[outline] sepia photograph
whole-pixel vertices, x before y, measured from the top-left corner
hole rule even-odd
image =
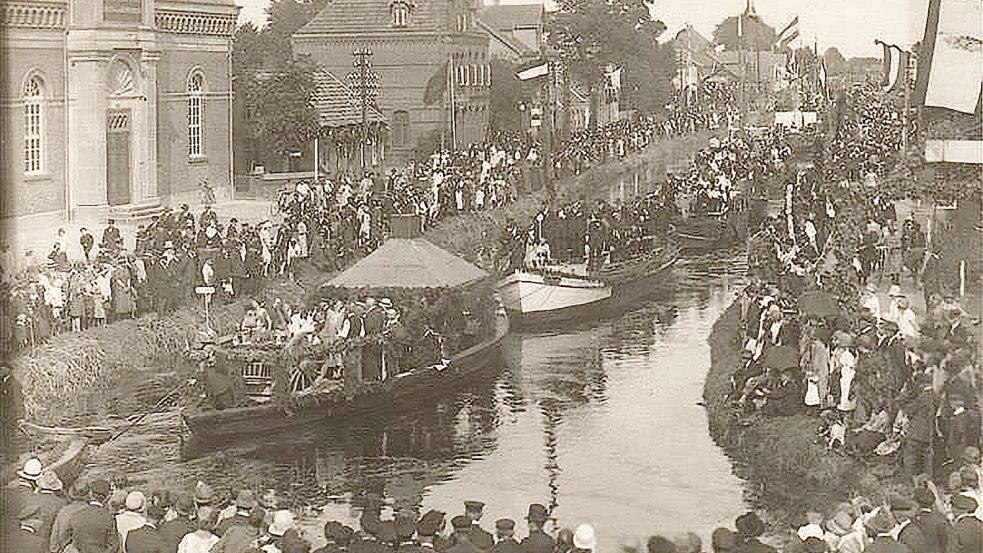
[[[0,553],[983,553],[983,0],[0,0]]]

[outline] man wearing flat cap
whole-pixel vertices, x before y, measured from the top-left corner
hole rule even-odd
[[[464,502],[465,508],[465,516],[470,522],[470,540],[474,547],[483,550],[490,550],[494,545],[495,541],[493,536],[488,532],[481,528],[479,524],[482,514],[484,503],[477,501],[469,501]]]
[[[555,546],[553,539],[544,532],[544,526],[548,518],[547,510],[542,504],[531,504],[528,509],[528,513],[526,518],[529,530],[529,535],[521,541],[521,545],[523,553],[552,553]]]
[[[495,524],[496,530],[496,542],[490,551],[493,553],[520,553],[521,549],[520,544],[514,539],[514,530],[515,522],[510,519],[498,519]]]
[[[452,546],[451,540],[442,534],[446,525],[445,516],[443,512],[431,509],[420,518],[417,527],[417,535],[421,538],[420,542],[425,548],[430,547],[440,552],[444,552]],[[430,533],[426,536],[420,530]],[[430,539],[422,539],[425,537]]]
[[[954,553],[979,553],[983,548],[983,521],[976,517],[975,513],[979,505],[976,499],[962,494],[958,494],[952,497],[951,503],[953,514],[955,518],[953,525],[952,538],[949,549]]]
[[[461,515],[451,518],[451,524],[453,528],[453,532],[451,536],[451,541],[452,545],[446,550],[446,553],[475,553],[480,550],[471,542],[472,528],[472,521],[467,516]]]
[[[413,517],[405,515],[397,515],[394,526],[397,542],[396,551],[399,553],[421,553],[422,550],[420,546],[413,538],[416,531],[416,525]]]

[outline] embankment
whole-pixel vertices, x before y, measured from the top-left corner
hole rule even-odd
[[[740,362],[741,339],[740,308],[736,302],[726,310],[715,324],[708,340],[711,348],[711,363],[704,389],[704,400],[707,410],[711,435],[733,460],[736,473],[748,482],[752,503],[766,512],[774,529],[787,528],[787,523],[809,511],[828,513],[837,503],[859,493],[876,499],[895,488],[898,483],[877,469],[883,465],[867,465],[841,454],[829,451],[818,436],[819,418],[802,415],[770,418],[760,416],[742,417],[727,396],[731,389],[730,380]]]
[[[149,407],[185,379],[194,368],[183,353],[204,324],[204,314],[200,308],[186,307],[164,317],[150,315],[76,333],[59,334],[38,347],[20,352],[10,363],[23,386],[27,419],[42,424],[94,424],[111,416],[125,416]],[[494,210],[447,219],[426,233],[427,239],[475,262],[487,244],[497,239],[506,220],[529,221],[548,197],[544,190],[523,195],[517,202]],[[576,177],[557,184],[557,197],[565,198],[606,197],[609,188],[625,173],[645,167],[664,167],[692,157],[694,152],[705,145],[709,135],[704,133],[657,142],[644,151],[590,170]],[[273,283],[264,290],[263,295],[280,297],[291,303],[299,302],[332,275],[306,268],[296,281]],[[221,335],[231,332],[241,319],[245,309],[244,300],[211,309],[211,327]]]

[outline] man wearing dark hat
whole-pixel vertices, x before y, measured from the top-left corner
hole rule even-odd
[[[223,520],[218,524],[214,533],[220,537],[230,528],[237,525],[248,526],[252,524],[252,514],[258,505],[251,490],[240,490],[237,495],[234,503],[235,507],[235,514],[232,516]]]
[[[111,488],[107,480],[99,479],[90,483],[89,490],[89,503],[74,514],[69,520],[69,532],[71,536],[71,542],[80,553],[103,553],[107,551],[117,551],[119,544],[119,538],[114,517],[104,505],[111,492]]]
[[[169,553],[162,538],[160,536],[157,528],[165,514],[164,507],[152,504],[147,507],[145,516],[146,520],[145,524],[139,528],[131,530],[127,533],[124,544],[124,553]]]
[[[909,547],[913,553],[924,553],[926,538],[920,526],[914,522],[914,518],[917,513],[917,504],[907,498],[898,496],[890,499],[890,509],[898,524],[894,531],[900,543]]]
[[[470,540],[474,547],[483,550],[490,550],[494,545],[495,541],[492,535],[480,527],[479,523],[482,516],[484,502],[470,500],[464,502],[465,508],[465,517],[470,520]]]
[[[115,226],[115,222],[113,219],[109,219],[103,233],[100,245],[100,249],[110,255],[117,253],[122,248],[123,242],[120,229]]]
[[[675,543],[663,536],[656,535],[649,538],[646,545],[647,553],[676,553],[676,547]]]
[[[431,553],[438,550],[435,545],[435,539],[438,533],[438,530],[432,518],[428,519],[425,514],[416,524],[416,532],[420,548],[425,553]]]
[[[56,515],[51,528],[49,543],[49,550],[56,553],[62,551],[71,540],[69,522],[72,516],[87,505],[89,493],[88,484],[84,479],[78,478],[70,487],[68,491],[68,503]]]
[[[325,523],[323,532],[326,540],[326,544],[320,548],[314,551],[314,553],[342,553],[348,551],[352,539],[354,535],[354,531],[350,528],[336,521],[329,521]]]
[[[531,504],[528,509],[528,513],[526,518],[529,531],[529,535],[521,541],[521,546],[524,553],[552,553],[555,546],[553,539],[544,532],[544,526],[548,518],[546,508],[540,504]]]
[[[975,517],[975,512],[978,508],[978,500],[963,494],[958,494],[952,497],[951,504],[954,517],[952,536],[952,542],[949,549],[954,553],[978,553],[983,550],[983,521]]]
[[[19,511],[17,518],[19,524],[17,529],[7,532],[1,537],[0,550],[21,553],[46,553],[48,543],[38,532],[42,524],[37,505],[28,504]]]
[[[892,535],[895,525],[894,519],[886,512],[882,510],[867,520],[865,524],[868,537],[872,540],[865,550],[865,553],[912,553],[911,549],[907,546],[898,542]]]
[[[422,549],[420,545],[412,539],[416,531],[416,524],[412,517],[400,514],[395,518],[395,532],[397,541],[396,550],[399,553],[421,553]]]
[[[459,515],[451,519],[453,530],[451,537],[451,541],[452,545],[446,551],[446,553],[475,553],[480,550],[471,542],[472,530],[472,521],[467,516]]]
[[[192,516],[194,512],[194,504],[191,498],[185,495],[180,495],[174,502],[173,508],[176,516],[171,520],[159,524],[157,528],[158,533],[165,545],[166,551],[172,552],[176,552],[179,543],[185,535],[196,531],[196,524],[192,521]]]
[[[381,521],[377,512],[365,510],[360,519],[360,526],[361,530],[360,535],[351,543],[350,550],[357,553],[376,553],[391,552],[391,548],[387,548],[379,541],[379,534],[381,530]]]
[[[422,538],[425,535],[421,533],[421,528],[425,531],[432,531],[429,536],[429,541],[421,539],[421,545],[425,547],[429,546],[440,552],[444,552],[452,546],[450,539],[442,534],[446,524],[445,517],[445,513],[431,509],[420,518],[417,529],[417,535]]]
[[[945,553],[948,549],[948,543],[952,529],[947,518],[934,509],[936,501],[935,495],[925,485],[915,491],[915,500],[920,510],[914,517],[913,521],[921,530],[925,538],[923,553]]]
[[[731,553],[738,547],[738,537],[736,533],[727,528],[720,527],[714,530],[711,535],[711,546],[713,553]]]
[[[521,548],[520,543],[514,539],[514,531],[515,521],[506,518],[497,520],[495,524],[496,530],[496,542],[490,551],[493,553],[521,553]]]
[[[740,553],[777,553],[776,549],[763,543],[758,539],[764,532],[765,528],[763,523],[756,513],[752,512],[748,512],[737,517],[735,523],[739,540],[739,544],[736,550]]]

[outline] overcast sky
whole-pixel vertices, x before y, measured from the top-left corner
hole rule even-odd
[[[817,38],[820,50],[836,45],[846,57],[860,56],[880,56],[880,49],[872,42],[877,39],[908,46],[920,39],[923,32],[928,0],[753,0],[756,11],[770,25],[779,30],[797,14],[800,18],[800,32],[804,41],[810,46]],[[716,24],[726,17],[743,11],[746,0],[657,0],[652,14],[669,26],[665,37],[670,38],[688,23],[710,39]],[[239,22],[250,21],[261,26],[265,21],[265,10],[268,0],[235,0],[242,8]],[[534,0],[500,0],[504,4],[535,4]]]

